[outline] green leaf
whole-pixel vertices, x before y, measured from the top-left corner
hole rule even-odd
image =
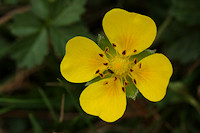
[[[57,26],[65,26],[76,22],[80,20],[80,17],[84,12],[85,11],[84,6],[86,2],[86,0],[73,0],[72,3],[71,3],[58,14],[55,18],[52,23]]]
[[[172,8],[170,12],[172,16],[173,15],[177,19],[182,22],[184,22],[190,25],[195,25],[200,23],[200,7],[199,9],[200,1],[198,0],[172,0]]]
[[[192,31],[194,32],[190,33],[186,36],[184,36],[178,40],[173,41],[171,44],[172,45],[166,46],[166,48],[165,49],[167,54],[170,58],[174,60],[178,60],[182,63],[184,64],[190,62],[190,61],[194,61],[198,59],[200,55],[199,48],[200,50],[200,44],[199,46],[200,38],[199,39],[200,32],[198,31]]]
[[[131,99],[135,100],[138,93],[138,90],[135,86],[131,78],[129,77],[127,77],[127,79],[129,83],[125,88],[126,88],[126,96],[129,98],[133,98]]]
[[[14,22],[11,24],[10,29],[13,34],[17,36],[27,36],[35,33],[38,32],[42,25],[40,21],[29,12],[27,12],[25,13],[16,15],[14,18]]]
[[[15,107],[15,105],[9,105],[11,106],[7,106],[0,109],[0,115],[1,115],[10,111],[14,109]]]
[[[66,39],[65,34],[62,33],[62,31],[55,27],[51,27],[50,30],[50,37],[56,53],[58,56],[63,56],[65,51],[65,49]]]
[[[58,56],[62,56],[60,57],[64,56],[65,51],[65,47],[67,40],[71,39],[72,37],[79,36],[83,36],[87,37],[92,38],[92,37],[88,30],[84,25],[80,24],[77,24],[73,25],[66,27],[63,28],[53,27],[50,28],[50,35],[52,43],[54,47],[55,51],[57,55]]]
[[[0,58],[4,57],[8,52],[10,47],[9,46],[7,40],[5,39],[1,36],[0,37]]]
[[[20,0],[4,0],[4,3],[9,4],[13,4],[13,5],[18,3]]]
[[[38,90],[40,94],[43,99],[43,100],[50,112],[54,120],[54,121],[58,121],[58,119],[52,105],[50,101],[45,93],[42,89],[38,89]]]
[[[35,66],[36,65],[41,64],[44,59],[44,58],[48,53],[47,37],[47,33],[46,29],[44,29],[37,35],[32,35],[22,39],[16,42],[12,48],[10,52],[12,58],[17,61],[18,68],[19,67],[26,67],[31,68]]]
[[[48,0],[31,0],[32,8],[33,13],[40,18],[44,20],[46,20],[48,18],[49,14],[49,4]]]
[[[33,128],[34,133],[43,133],[42,130],[40,126],[33,115],[34,114],[29,114],[29,118]]]

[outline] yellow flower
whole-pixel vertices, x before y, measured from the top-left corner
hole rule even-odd
[[[84,89],[80,96],[80,104],[83,110],[87,113],[96,116],[98,116],[103,120],[107,122],[113,122],[122,117],[126,109],[126,87],[129,82],[126,77],[130,77],[132,81],[142,95],[147,99],[154,102],[159,101],[165,96],[168,83],[173,71],[171,63],[165,55],[156,53],[148,56],[139,61],[136,59],[129,58],[134,55],[138,54],[146,49],[151,45],[155,38],[157,30],[154,21],[150,18],[146,16],[135,13],[131,13],[121,9],[113,9],[106,13],[103,19],[103,27],[105,34],[116,51],[116,54],[110,54],[107,46],[104,52],[95,42],[87,38],[79,36],[73,38],[66,43],[66,53],[61,63],[60,68],[63,77],[67,80],[74,83],[80,83],[87,82],[99,76],[103,78],[102,79],[90,85]],[[111,75],[106,78],[104,77],[106,74]]]

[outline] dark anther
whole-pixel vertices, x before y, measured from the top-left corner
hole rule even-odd
[[[125,81],[124,84],[125,88],[129,83],[128,81]]]
[[[118,80],[117,79],[117,77],[114,77],[114,81]]]
[[[126,51],[125,49],[122,53],[122,55],[126,55]]]
[[[105,55],[102,54],[98,54],[102,57]]]
[[[138,51],[136,50],[135,48],[134,53]]]
[[[108,84],[108,81],[106,81],[102,84],[104,85]]]
[[[141,63],[139,63],[138,67],[141,68]]]
[[[122,87],[122,91],[125,92],[125,87]]]
[[[116,44],[114,43],[111,44],[113,45],[111,46],[116,47]]]
[[[108,53],[109,51],[109,47],[106,47],[105,49],[105,53]]]
[[[102,63],[106,66],[109,64],[107,63]]]
[[[103,78],[104,78],[105,75],[101,73],[99,73],[100,77]]]
[[[133,72],[133,69],[131,67],[130,72]]]
[[[134,62],[133,60],[134,64],[137,64],[137,58],[134,58]]]
[[[96,74],[98,74],[100,72],[99,68],[95,73]]]
[[[112,74],[114,74],[114,72],[110,69],[108,69],[108,72]]]
[[[134,78],[133,80],[134,84],[136,84],[136,80]]]

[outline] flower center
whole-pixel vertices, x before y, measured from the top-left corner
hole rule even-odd
[[[129,73],[130,65],[129,67],[130,62],[129,64],[129,59],[127,57],[119,56],[115,56],[110,62],[110,66],[109,70],[110,68],[114,73],[116,76],[121,76],[119,77],[123,76],[125,76]]]

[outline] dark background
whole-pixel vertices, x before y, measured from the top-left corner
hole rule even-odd
[[[84,133],[88,132],[109,133],[200,133],[200,46],[200,0],[0,0],[0,133],[28,133],[32,132],[37,133],[54,133],[58,132],[73,133]],[[156,49],[166,55],[171,61],[173,65],[174,71],[165,97],[162,101],[155,103],[150,102],[139,94],[135,101],[129,98],[127,109],[123,117],[114,123],[107,123],[101,120],[97,117],[90,116],[85,114],[80,107],[78,101],[81,91],[85,88],[84,84],[72,84],[64,80],[61,75],[59,69],[60,62],[64,54],[64,48],[67,40],[75,36],[81,35],[89,38],[97,42],[97,35],[103,33],[102,24],[102,20],[105,13],[114,7],[119,7],[128,11],[142,14],[151,17],[157,25],[158,29],[157,37],[150,49]],[[64,107],[64,115],[59,112],[63,112],[61,107]]]

